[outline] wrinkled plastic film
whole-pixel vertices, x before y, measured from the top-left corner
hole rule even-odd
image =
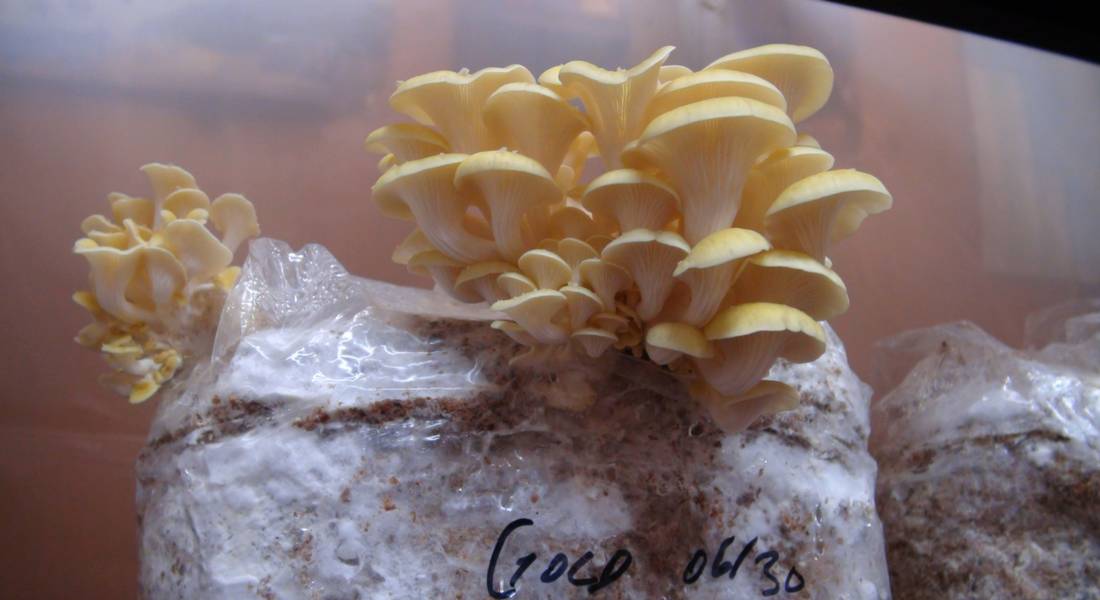
[[[955,323],[904,333],[879,345],[887,370],[913,365],[899,386],[874,404],[872,451],[879,463],[878,504],[886,529],[892,582],[898,598],[987,597],[1094,597],[1100,577],[1100,524],[1093,509],[1100,499],[1100,366],[1100,329],[1096,302],[1075,302],[1043,311],[1027,321],[1028,339],[1038,347],[1023,351],[1009,348],[970,323]]]

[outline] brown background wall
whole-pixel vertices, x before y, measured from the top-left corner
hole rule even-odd
[[[387,259],[408,225],[384,220],[367,201],[377,159],[361,151],[366,132],[396,117],[385,104],[395,80],[430,70],[523,63],[535,72],[572,58],[584,58],[606,66],[629,66],[666,42],[679,46],[671,61],[696,68],[729,51],[775,41],[809,44],[827,53],[838,75],[829,107],[804,125],[845,167],[854,166],[879,176],[895,194],[895,210],[874,219],[833,255],[853,299],[852,310],[836,322],[859,374],[875,382],[874,340],[901,330],[956,319],[971,319],[1011,344],[1020,342],[1024,315],[1038,307],[1097,292],[1100,279],[1100,210],[1096,144],[1100,137],[1100,68],[1002,43],[834,5],[808,1],[514,0],[508,2],[399,0],[325,2],[314,7],[286,1],[50,2],[16,0],[0,3],[0,315],[4,336],[0,349],[0,598],[127,598],[136,596],[136,554],[132,467],[155,403],[134,408],[95,385],[100,359],[69,341],[86,318],[67,298],[87,277],[84,262],[68,253],[83,216],[105,210],[108,191],[146,192],[137,166],[153,160],[182,164],[213,194],[239,190],[256,203],[265,234],[297,244],[321,241],[359,275],[408,284],[422,284]]]

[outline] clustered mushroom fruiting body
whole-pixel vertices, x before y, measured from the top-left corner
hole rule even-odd
[[[89,261],[91,289],[76,292],[72,298],[91,313],[96,320],[82,329],[75,338],[81,345],[101,350],[113,371],[101,380],[136,404],[147,399],[177,372],[201,335],[213,330],[210,322],[217,317],[227,291],[234,285],[240,268],[231,265],[235,251],[242,242],[260,234],[254,206],[240,194],[224,194],[212,201],[200,190],[191,174],[179,167],[154,163],[141,167],[153,189],[152,199],[113,193],[108,196],[112,218],[97,214],[86,218],[80,226],[85,236],[75,243],[74,252]],[[208,222],[222,235],[219,239],[208,227]]]
[[[853,170],[832,170],[834,158],[795,126],[825,105],[834,81],[828,59],[812,48],[775,43],[723,56],[698,72],[665,63],[673,48],[663,47],[632,69],[607,70],[580,60],[553,67],[536,78],[523,66],[428,73],[399,83],[390,105],[416,122],[384,126],[368,136],[367,149],[384,154],[372,197],[385,215],[415,222],[416,230],[394,251],[394,260],[434,279],[438,287],[464,302],[488,302],[511,319],[493,322],[493,327],[531,349],[517,360],[536,363],[570,348],[593,358],[614,347],[665,365],[690,382],[692,393],[726,430],[741,430],[759,416],[797,406],[798,392],[779,382],[761,380],[778,357],[795,362],[813,361],[824,352],[825,333],[818,321],[838,316],[848,308],[847,290],[827,257],[830,244],[854,233],[866,216],[889,209],[893,199],[876,177]],[[581,180],[588,157],[600,156],[605,171],[585,184]]]

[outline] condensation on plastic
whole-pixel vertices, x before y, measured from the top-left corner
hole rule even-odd
[[[1028,350],[1011,349],[971,323],[960,322],[904,333],[879,344],[884,373],[908,372],[898,387],[873,404],[872,452],[879,463],[878,500],[887,535],[891,576],[897,598],[1011,597],[1016,598],[1100,598],[1100,520],[1094,508],[1100,503],[1100,311],[1100,301],[1075,301],[1037,313],[1026,323]]]
[[[521,349],[485,323],[495,315],[483,308],[456,304],[433,292],[402,288],[352,277],[320,245],[295,252],[278,241],[254,241],[239,284],[225,304],[212,362],[202,364],[164,397],[148,445],[138,465],[143,590],[149,598],[317,598],[488,597],[487,579],[498,589],[508,588],[519,558],[529,551],[538,555],[528,572],[516,581],[517,599],[587,597],[588,591],[561,579],[544,584],[539,577],[559,551],[572,563],[592,552],[574,579],[598,576],[618,548],[630,551],[633,563],[624,577],[598,592],[604,598],[714,598],[756,596],[773,585],[766,572],[792,587],[803,577],[802,598],[889,598],[881,530],[873,504],[875,466],[866,450],[869,391],[849,369],[842,345],[830,330],[829,351],[813,364],[776,366],[770,375],[800,389],[803,406],[730,437],[717,429],[668,374],[651,364],[614,353],[536,373],[509,370],[506,363]],[[508,538],[493,576],[486,571],[498,533],[518,517],[534,521]],[[582,414],[546,407],[550,399],[592,393],[595,405]],[[711,576],[719,548],[729,536],[722,559],[732,563],[752,539],[738,576]],[[706,553],[706,574],[693,584],[683,583],[684,570],[698,549]]]

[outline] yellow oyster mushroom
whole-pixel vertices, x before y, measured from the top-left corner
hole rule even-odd
[[[424,232],[417,228],[412,231],[393,251],[391,258],[395,263],[407,266],[409,261],[413,256],[422,252],[435,249],[431,244]],[[426,275],[426,272],[419,273]]]
[[[814,319],[820,321],[828,320],[845,312],[850,304],[845,284],[836,273],[821,263],[802,253],[785,250],[771,250],[749,258],[746,262],[744,269],[734,285],[732,294],[738,303],[755,302],[769,302],[787,305],[799,309]]]
[[[512,264],[500,261],[487,261],[467,266],[460,272],[455,280],[454,285],[456,292],[463,296],[476,296],[488,302],[493,302],[507,297],[504,291],[497,284],[498,279],[501,274],[513,272],[515,268]]]
[[[793,124],[783,111],[758,101],[745,98],[716,98],[693,103],[674,109],[658,117],[648,125],[642,135],[624,154],[624,161],[631,167],[656,166],[669,178],[680,199],[684,238],[693,245],[713,232],[731,226],[738,212],[743,184],[758,158],[793,143],[795,136]]]
[[[561,67],[558,77],[562,84],[582,100],[591,121],[592,129],[608,170],[621,167],[621,153],[624,146],[641,133],[645,108],[656,92],[659,84],[660,68],[674,48],[666,45],[637,65],[627,70],[607,70],[584,61],[572,61]]]
[[[593,290],[600,298],[604,306],[610,309],[614,307],[617,294],[630,286],[633,281],[629,272],[619,265],[597,258],[583,260],[578,266],[578,272],[580,276],[580,281]]]
[[[535,282],[523,274],[516,272],[507,272],[498,276],[496,282],[499,288],[504,291],[507,297],[513,298],[539,289]]]
[[[141,256],[138,248],[123,250],[115,248],[99,246],[87,238],[78,241],[74,247],[74,253],[83,256],[88,262],[91,269],[91,277],[92,289],[97,305],[112,316],[125,323],[146,322],[153,318],[151,312],[140,307],[127,298],[125,292],[134,278],[141,263]]]
[[[180,298],[188,281],[187,274],[184,267],[174,254],[161,247],[144,247],[139,250],[144,264],[144,277],[148,280],[137,288],[149,296],[147,308],[154,311],[167,311],[176,306],[176,300]],[[131,298],[140,298],[138,294],[130,293]]]
[[[650,360],[660,365],[666,365],[685,355],[697,358],[711,358],[714,354],[714,349],[701,330],[689,324],[676,322],[664,322],[652,326],[647,329],[645,339],[645,349]]]
[[[517,297],[496,302],[490,307],[494,310],[503,312],[521,326],[536,340],[542,344],[562,344],[568,339],[567,331],[555,322],[557,316],[562,312],[567,302],[565,296],[556,290],[540,289]]]
[[[892,197],[880,181],[871,175],[850,169],[823,172],[803,179],[789,186],[775,201],[765,214],[765,226],[776,247],[800,251],[821,262],[825,261],[829,243],[844,239],[856,231],[866,217],[889,209],[892,204]]]
[[[421,272],[428,272],[439,289],[461,302],[474,303],[483,300],[478,293],[471,289],[456,289],[456,282],[459,275],[465,267],[464,263],[460,262],[437,250],[428,250],[412,256],[407,263],[407,268],[414,273]]]
[[[159,234],[162,239],[162,245],[176,257],[186,270],[189,281],[204,282],[214,278],[231,263],[234,254],[220,242],[204,225],[192,220],[180,219],[167,224]]]
[[[211,219],[214,225],[222,235],[221,242],[229,251],[232,256],[243,241],[256,237],[260,231],[255,208],[245,197],[239,194],[223,194],[214,200],[209,209]]]
[[[585,239],[606,232],[606,223],[597,222],[584,208],[569,204],[561,206],[550,214],[549,233],[556,239],[568,238]]]
[[[574,238],[566,238],[558,240],[556,252],[561,257],[575,270],[582,261],[599,257],[599,252],[588,243],[584,241]]]
[[[572,274],[572,269],[566,261],[553,252],[541,249],[534,249],[525,253],[519,258],[518,263],[520,270],[532,280],[541,289],[556,290],[569,282]]]
[[[831,169],[834,162],[833,156],[819,148],[798,145],[778,150],[756,165],[750,171],[743,190],[741,207],[734,222],[735,226],[764,232],[764,218],[767,211],[782,192],[791,185],[805,178]]]
[[[195,211],[209,211],[211,204],[208,196],[200,190],[191,188],[183,188],[175,191],[165,197],[162,207],[162,218],[165,210],[169,211],[174,218],[186,218]]]
[[[561,83],[560,74],[563,65],[556,65],[547,69],[540,74],[537,79],[537,83],[555,93],[565,99],[572,97],[570,91]]]
[[[759,101],[785,111],[787,107],[787,103],[779,89],[763,78],[747,73],[722,69],[712,69],[686,75],[668,83],[661,88],[647,107],[645,120],[646,124],[659,116],[675,108],[703,100],[724,97],[743,97]]]
[[[822,149],[821,145],[815,137],[809,134],[803,132],[798,134],[795,144],[797,146],[811,147],[813,148]]]
[[[195,178],[187,171],[177,166],[158,163],[149,163],[141,167],[141,171],[145,174],[153,191],[154,201],[156,208],[156,214],[161,209],[166,198],[174,192],[180,189],[198,189]]]
[[[597,295],[586,287],[575,285],[565,285],[558,290],[566,297],[570,319],[569,323],[572,330],[578,330],[584,328],[590,318],[594,315],[604,310],[604,304]]]
[[[615,344],[618,338],[615,334],[596,327],[586,327],[574,331],[570,336],[573,341],[577,343],[590,358],[596,358],[602,355],[608,349]]]
[[[662,86],[672,81],[692,74],[692,70],[686,66],[678,65],[661,65],[659,73],[659,82]]]
[[[538,341],[519,324],[511,321],[500,320],[496,320],[491,323],[491,327],[496,330],[500,331],[518,343],[525,346],[532,347],[538,345]]]
[[[475,199],[483,205],[488,216],[493,237],[500,255],[510,260],[515,260],[531,247],[523,237],[523,223],[526,216],[535,219],[551,205],[562,200],[562,194],[550,174],[536,161],[524,155],[504,150],[494,150],[474,154],[463,160],[455,172],[454,183],[459,193]]]
[[[592,316],[590,319],[591,324],[596,327],[610,332],[614,334],[624,331],[629,328],[630,323],[627,318],[616,313],[606,312],[602,312]]]
[[[715,314],[746,258],[770,249],[771,245],[763,235],[751,230],[735,228],[719,230],[708,236],[693,247],[690,254],[677,264],[673,275],[686,283],[690,290],[690,301],[679,318],[682,322],[698,327],[705,325]]]
[[[727,433],[736,433],[744,430],[761,417],[797,408],[800,402],[800,396],[797,390],[781,382],[766,380],[762,380],[744,393],[733,396],[722,395],[702,381],[694,381],[690,387],[691,395],[707,409],[715,423]]]
[[[640,293],[640,301],[635,309],[642,321],[649,321],[659,314],[676,280],[671,276],[678,262],[690,253],[690,247],[679,235],[671,232],[636,229],[621,235],[605,247],[602,253],[602,260],[620,266],[630,274]]]
[[[436,127],[448,143],[452,152],[467,154],[499,147],[499,141],[494,138],[482,118],[485,101],[495,90],[508,83],[523,82],[530,83],[535,80],[527,69],[518,64],[502,68],[486,68],[471,74],[465,69],[459,72],[447,71],[438,71],[417,76],[400,83],[390,99],[391,107],[424,125]]]
[[[825,351],[825,332],[819,324],[803,312],[791,307],[772,303],[744,303],[723,309],[704,329],[705,337],[715,345],[717,351],[713,359],[698,359],[694,361],[707,383],[723,395],[732,396],[743,394],[764,377],[777,358],[784,358],[795,363],[812,362]]]
[[[460,164],[468,157],[464,154],[442,154],[426,158],[409,161],[391,168],[379,178],[372,188],[372,197],[383,213],[398,218],[413,218],[434,248],[460,262],[469,263],[491,260],[497,257],[497,248],[493,241],[474,234],[465,225],[470,201],[459,194],[454,185],[455,174]]]
[[[655,177],[634,169],[618,169],[601,174],[586,187],[582,200],[584,207],[593,213],[615,221],[623,232],[641,228],[655,230],[661,229],[676,216],[679,202],[675,192],[667,185]]]
[[[789,113],[793,122],[798,123],[813,115],[827,102],[833,87],[833,71],[826,57],[819,51],[810,47],[785,44],[770,44],[729,54],[712,62],[703,70],[724,69],[751,73],[769,81],[781,91],[786,99]]]
[[[508,149],[516,151],[535,160],[549,173],[556,175],[579,134],[588,128],[587,117],[551,90],[533,83],[511,83],[500,87],[487,98],[483,111],[484,122],[497,140]]]
[[[587,160],[598,155],[595,138],[590,131],[583,131],[572,141],[556,174],[555,178],[561,188],[569,194],[574,195],[582,177]]]
[[[379,164],[380,172],[392,165],[449,152],[450,148],[446,140],[437,132],[426,126],[414,123],[397,123],[378,128],[371,132],[363,142],[367,151],[393,157],[385,165]]]
[[[115,224],[123,224],[128,218],[136,223],[148,227],[153,227],[157,211],[153,201],[146,198],[139,198],[116,192],[109,195],[108,200],[110,204]]]
[[[102,215],[96,214],[88,217],[83,220],[80,227],[81,231],[87,235],[92,232],[111,233],[119,233],[123,229],[110,221]]]

